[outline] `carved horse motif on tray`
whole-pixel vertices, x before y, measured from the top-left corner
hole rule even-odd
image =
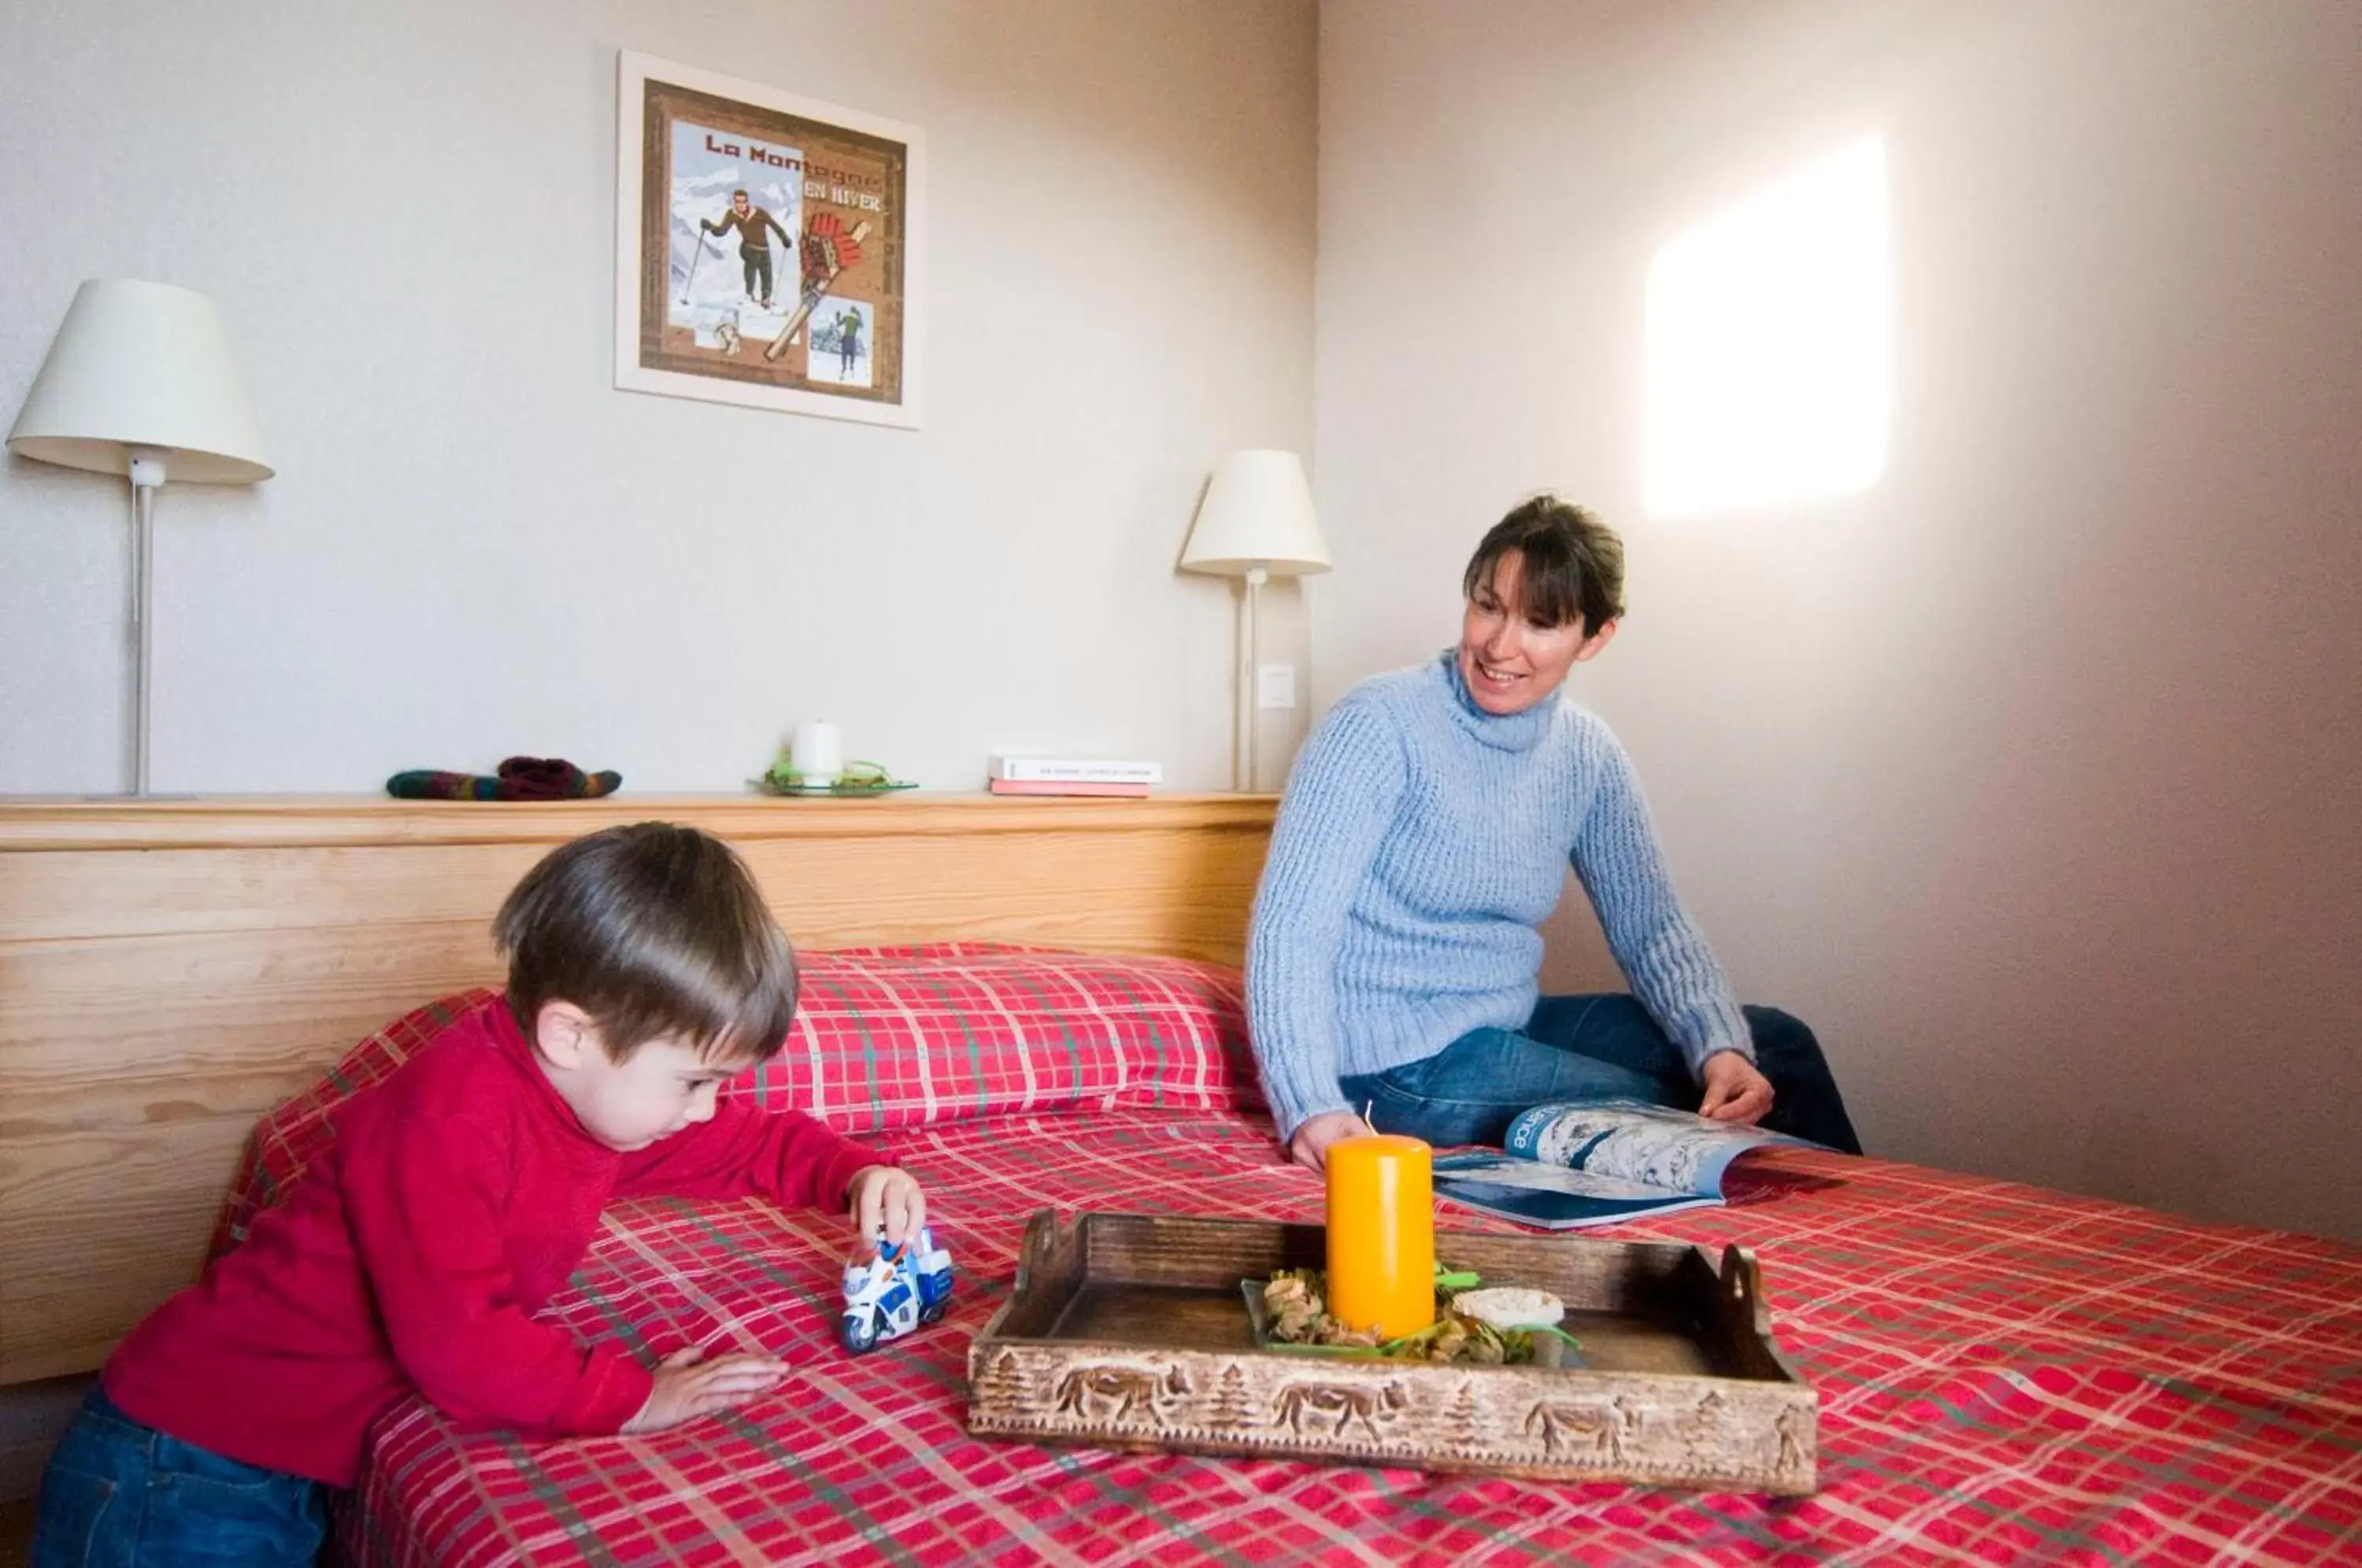
[[[1118,1365],[1080,1366],[1066,1372],[1054,1386],[1054,1406],[1057,1411],[1087,1419],[1126,1420],[1144,1407],[1153,1419],[1163,1420],[1166,1402],[1189,1394],[1189,1382],[1178,1364],[1162,1373],[1153,1369]]]
[[[1540,1438],[1546,1452],[1553,1458],[1573,1454],[1617,1462],[1622,1459],[1621,1422],[1617,1411],[1602,1406],[1544,1400],[1535,1404],[1523,1426],[1524,1435]]]
[[[1407,1405],[1407,1396],[1400,1382],[1390,1382],[1376,1389],[1363,1386],[1300,1382],[1288,1385],[1280,1395],[1276,1408],[1278,1421],[1298,1435],[1318,1434],[1324,1420],[1332,1422],[1328,1430],[1341,1438],[1350,1425],[1358,1422],[1373,1441],[1380,1437],[1377,1423],[1401,1411]]]

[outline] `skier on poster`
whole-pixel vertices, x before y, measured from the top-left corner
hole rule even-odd
[[[746,296],[767,311],[771,307],[774,284],[774,272],[767,232],[777,232],[783,246],[792,251],[793,240],[767,209],[751,204],[748,192],[742,188],[733,192],[731,210],[718,222],[701,218],[701,231],[723,236],[734,228],[738,231]]]
[[[850,380],[856,361],[862,351],[859,337],[863,321],[856,312],[840,309],[836,318],[840,379]]]

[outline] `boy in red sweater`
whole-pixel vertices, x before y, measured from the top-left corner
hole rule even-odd
[[[258,1219],[247,1242],[144,1321],[118,1346],[44,1473],[33,1548],[37,1568],[97,1563],[311,1562],[325,1535],[326,1488],[352,1485],[375,1418],[416,1393],[451,1418],[544,1437],[654,1431],[756,1398],[781,1380],[786,1364],[773,1356],[677,1351],[654,1370],[532,1316],[576,1268],[610,1199],[649,1193],[714,1198],[759,1194],[785,1206],[847,1206],[862,1236],[900,1241],[924,1220],[916,1180],[799,1113],[757,1111],[744,1099],[716,1102],[719,1084],[780,1048],[791,1022],[799,983],[790,949],[734,853],[690,828],[645,823],[574,840],[546,857],[507,898],[493,931],[510,963],[508,989],[337,1114],[334,1139],[285,1204]]]

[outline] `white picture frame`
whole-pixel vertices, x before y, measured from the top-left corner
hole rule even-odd
[[[918,126],[626,50],[618,60],[615,343],[617,389],[906,428],[921,425],[925,137]]]

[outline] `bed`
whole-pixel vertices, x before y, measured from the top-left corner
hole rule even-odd
[[[2312,1237],[2212,1225],[1982,1178],[1796,1150],[1759,1154],[1732,1176],[1730,1206],[1659,1217],[1617,1232],[1756,1248],[1785,1352],[1821,1392],[1820,1491],[1790,1500],[999,1443],[967,1437],[962,1421],[966,1342],[1007,1295],[1025,1220],[1044,1206],[1317,1220],[1318,1180],[1280,1162],[1244,1049],[1235,944],[1260,817],[1194,821],[1178,807],[1124,818],[996,817],[992,832],[1031,836],[1002,866],[1028,915],[974,919],[964,941],[926,942],[897,920],[844,915],[831,951],[809,951],[805,1010],[780,1057],[731,1087],[761,1105],[798,1104],[896,1154],[924,1179],[960,1284],[946,1321],[858,1360],[837,1349],[831,1320],[844,1237],[837,1219],[745,1203],[635,1202],[613,1209],[578,1276],[548,1309],[578,1332],[653,1357],[683,1344],[768,1349],[794,1364],[787,1385],[745,1410],[652,1436],[542,1444],[452,1427],[422,1404],[392,1411],[373,1432],[365,1479],[337,1525],[346,1555],[367,1563],[644,1563],[1691,1561],[1694,1562],[2331,1562],[2362,1556],[2362,1252]],[[326,1116],[487,993],[464,983],[304,1070],[305,1086],[252,1126],[211,1239],[224,1247],[296,1180]],[[1073,919],[1065,884],[1116,876],[1105,924]],[[1142,917],[1137,905],[1166,898],[1198,911],[1183,922]],[[947,827],[959,858],[1002,854]],[[1175,843],[1116,852],[1112,832]],[[1445,1205],[1446,1228],[1499,1228]],[[749,856],[777,876],[777,845]]]

